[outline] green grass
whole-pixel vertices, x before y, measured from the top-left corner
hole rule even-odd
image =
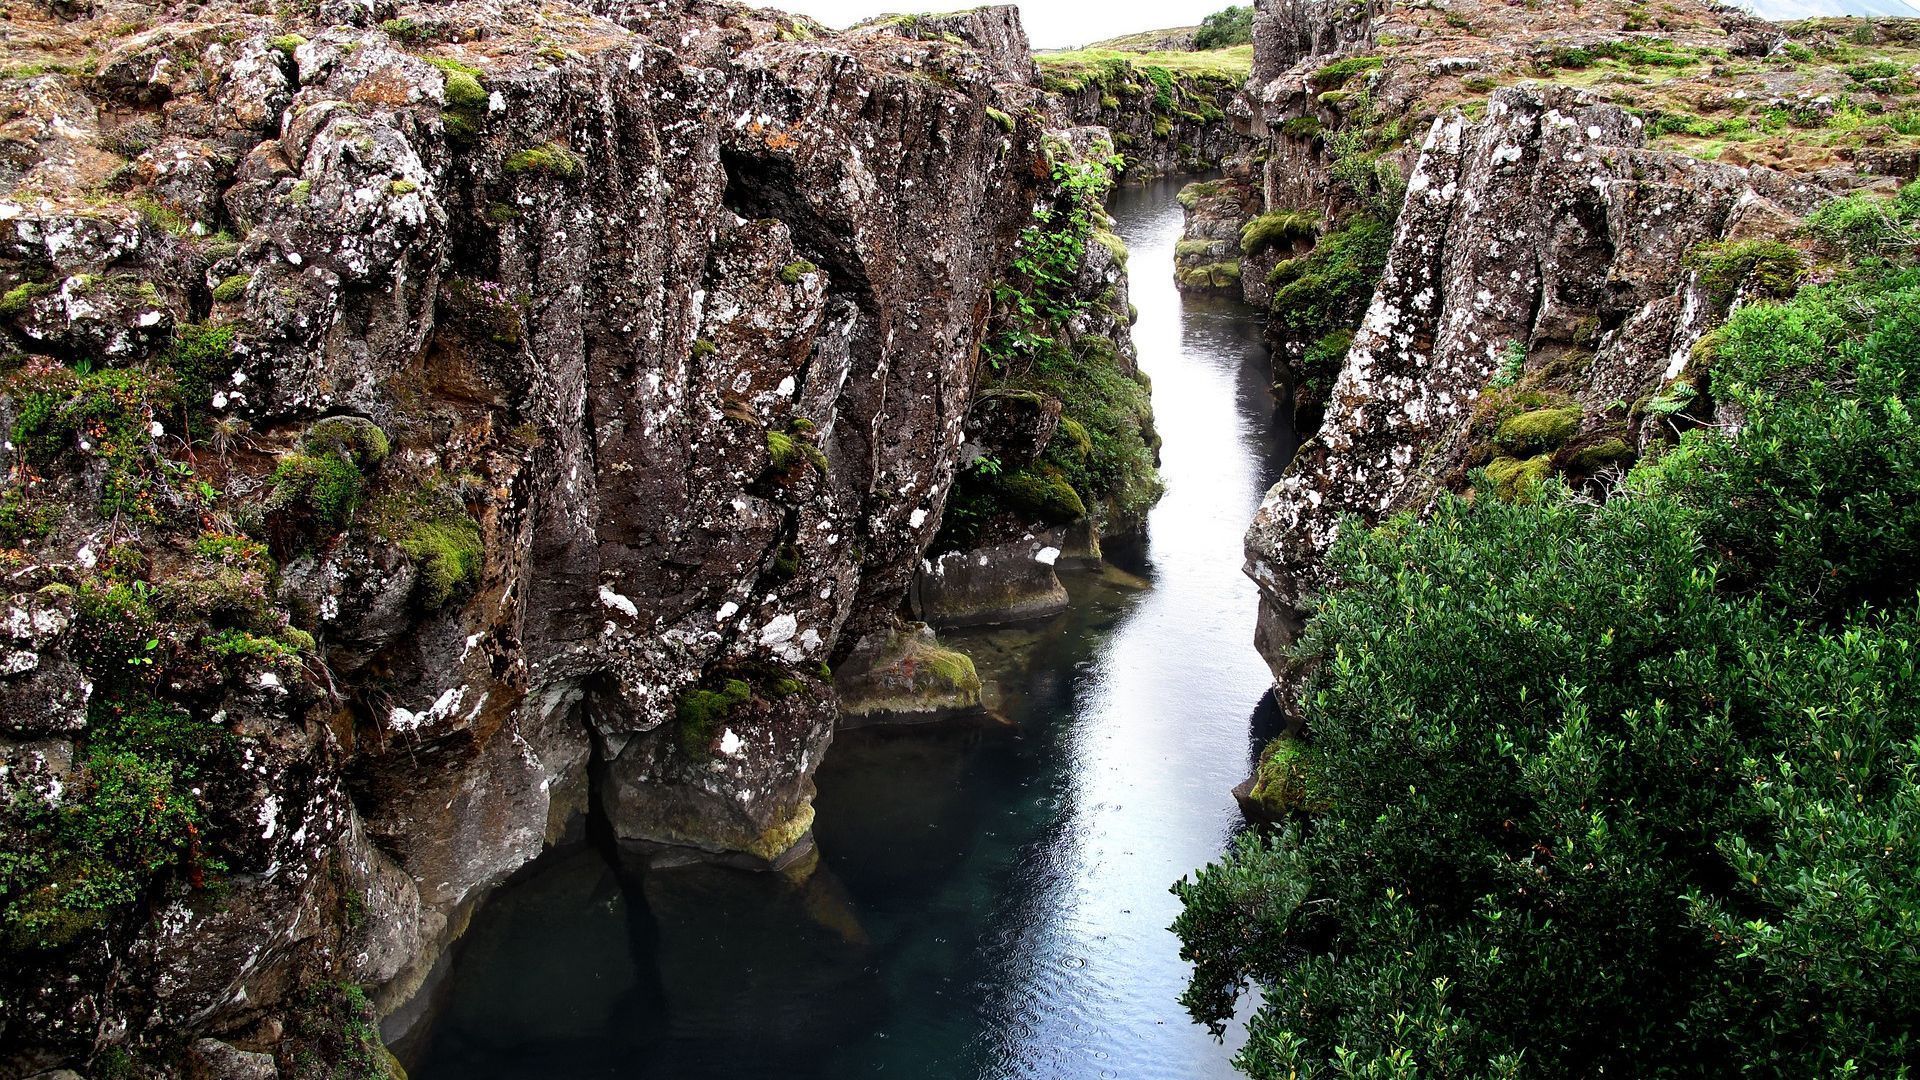
[[[1215,80],[1237,84],[1245,81],[1252,72],[1252,46],[1244,45],[1224,49],[1192,52],[1159,51],[1153,52],[1124,52],[1107,48],[1035,53],[1035,59],[1045,77],[1052,81],[1071,82],[1079,85],[1109,85],[1107,80],[1130,68],[1141,72],[1150,67],[1160,68],[1174,75],[1197,79]]]

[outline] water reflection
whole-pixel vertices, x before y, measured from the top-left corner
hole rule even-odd
[[[1279,720],[1264,702],[1268,673],[1251,646],[1255,594],[1241,572],[1240,538],[1256,504],[1294,448],[1269,387],[1257,320],[1237,305],[1181,304],[1169,271],[1182,220],[1171,183],[1117,191],[1112,208],[1131,250],[1142,366],[1152,375],[1168,490],[1142,545],[1114,545],[1116,569],[1070,576],[1073,609],[1046,625],[957,636],[999,688],[1006,727],[852,731],[838,738],[818,779],[819,867],[811,874],[761,875],[697,868],[637,875],[586,849],[549,855],[486,906],[456,954],[442,1007],[411,1048],[416,1080],[558,1077],[1229,1077],[1231,1051],[1188,1022],[1175,1001],[1187,974],[1168,926],[1178,909],[1167,885],[1218,853],[1240,823],[1229,792]]]

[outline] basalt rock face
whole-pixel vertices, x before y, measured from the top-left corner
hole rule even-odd
[[[1409,180],[1387,267],[1332,393],[1325,425],[1263,502],[1247,539],[1248,569],[1264,593],[1263,648],[1283,672],[1284,618],[1328,582],[1321,561],[1347,514],[1363,525],[1425,504],[1438,489],[1465,486],[1467,467],[1487,461],[1475,414],[1491,400],[1489,384],[1509,365],[1508,382],[1531,371],[1554,370],[1569,423],[1555,446],[1577,447],[1617,438],[1631,450],[1656,436],[1657,418],[1630,407],[1685,374],[1693,346],[1724,312],[1725,298],[1710,298],[1685,256],[1699,245],[1732,237],[1775,234],[1823,192],[1782,173],[1703,162],[1680,154],[1645,149],[1639,119],[1573,90],[1521,88],[1497,91],[1479,124],[1457,114],[1435,121]]]
[[[1236,79],[1174,75],[1164,91],[1143,73],[1133,80],[1056,84],[1049,92],[1046,109],[1050,122],[1059,126],[1099,126],[1111,132],[1115,144],[1128,160],[1130,176],[1135,180],[1150,176],[1208,171],[1225,161],[1248,158],[1255,150],[1251,113]]]
[[[1886,128],[1857,137],[1823,119],[1838,93],[1868,96],[1867,111],[1905,108],[1905,85],[1861,83],[1860,54],[1832,48],[1827,26],[1775,27],[1716,3],[1670,3],[1653,23],[1631,2],[1522,6],[1479,0],[1439,4],[1271,0],[1256,11],[1255,72],[1247,90],[1265,146],[1264,176],[1248,213],[1313,232],[1273,270],[1269,340],[1290,380],[1303,430],[1319,429],[1263,503],[1247,537],[1247,567],[1263,594],[1257,643],[1291,702],[1287,653],[1301,613],[1330,582],[1323,561],[1346,515],[1362,526],[1423,507],[1441,490],[1515,499],[1550,475],[1605,498],[1611,475],[1671,443],[1687,424],[1738,421],[1715,410],[1699,344],[1733,305],[1770,296],[1744,259],[1768,251],[1792,280],[1811,261],[1800,219],[1832,193],[1864,186],[1890,189],[1909,174],[1910,141]],[[1898,42],[1905,31],[1867,29],[1859,48]]]
[[[41,808],[5,820],[9,849],[52,843],[45,820],[96,810],[107,738],[150,700],[218,736],[181,825],[134,894],[34,938],[30,963],[10,965],[0,1018],[8,1058],[45,1067],[125,1044],[140,1055],[209,1032],[252,1052],[276,1053],[279,1015],[319,980],[371,985],[382,1008],[402,1001],[481,895],[533,856],[596,796],[623,840],[776,863],[806,840],[812,772],[831,737],[834,702],[822,665],[863,632],[890,625],[941,515],[964,435],[989,297],[1046,172],[1019,67],[1025,43],[1006,10],[926,40],[879,27],[833,36],[804,21],[718,4],[471,2],[433,5],[203,6],[180,18],[136,3],[13,13],[12,44],[100,57],[0,82],[8,142],[0,170],[0,329],[9,352],[0,410],[15,443],[4,520],[0,750],[9,802]],[[64,915],[60,865],[7,890]],[[124,661],[97,636],[114,609],[146,620]]]

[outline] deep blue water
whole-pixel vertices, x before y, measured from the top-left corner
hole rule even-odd
[[[1070,575],[1073,611],[1045,625],[953,637],[997,684],[1008,727],[857,731],[838,737],[818,777],[819,867],[807,878],[702,868],[642,873],[585,846],[551,853],[489,900],[453,953],[435,1013],[400,1049],[416,1080],[525,1080],[568,1077],[671,1078],[1229,1078],[1232,1049],[1190,1022],[1176,1001],[1187,974],[1168,926],[1178,911],[1168,885],[1221,852],[1240,822],[1229,792],[1276,721],[1265,702],[1269,676],[1251,644],[1256,596],[1241,572],[1241,534],[1293,445],[1270,393],[1257,318],[1237,305],[1183,303],[1170,278],[1182,218],[1172,182],[1119,189],[1110,207],[1130,248],[1141,366],[1152,376],[1168,491],[1138,549],[1113,554],[1133,570]]]

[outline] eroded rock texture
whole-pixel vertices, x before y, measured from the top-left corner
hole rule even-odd
[[[880,24],[834,36],[805,21],[719,4],[462,2],[426,5],[14,5],[8,47],[55,58],[0,85],[9,148],[0,166],[0,332],[10,353],[0,415],[15,435],[7,507],[0,735],[12,846],[63,843],[51,816],[91,813],[100,774],[80,761],[150,698],[205,728],[217,749],[192,764],[209,788],[190,844],[171,835],[139,894],[19,938],[0,1013],[10,1057],[43,1065],[210,1032],[274,1054],[277,1020],[316,979],[371,985],[383,1008],[405,998],[478,898],[553,839],[594,793],[623,840],[776,863],[807,839],[812,773],[832,734],[833,699],[823,668],[843,642],[891,623],[942,514],[974,388],[989,291],[1045,177],[1024,38],[1010,9],[975,11],[931,35]],[[117,612],[142,621],[128,659],[75,636]],[[9,897],[72,915],[58,864]],[[103,681],[100,656],[136,673]]]
[[[1552,365],[1574,373],[1567,405],[1578,425],[1563,441],[1576,446],[1585,430],[1645,441],[1651,417],[1631,415],[1628,407],[1684,373],[1693,346],[1725,308],[1708,297],[1684,257],[1700,244],[1752,233],[1809,208],[1822,190],[1771,170],[1740,168],[1643,148],[1639,120],[1571,90],[1499,90],[1479,124],[1457,114],[1436,120],[1409,180],[1386,271],[1334,387],[1324,426],[1264,501],[1248,537],[1248,570],[1277,614],[1293,610],[1327,582],[1321,562],[1346,514],[1365,524],[1424,504],[1440,487],[1462,484],[1476,448],[1470,434],[1476,403],[1505,364]]]

